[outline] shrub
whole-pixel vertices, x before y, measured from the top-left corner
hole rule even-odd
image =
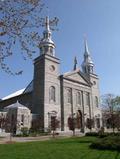
[[[22,136],[25,137],[29,136],[29,131],[27,127],[23,127],[22,129],[21,127]]]
[[[98,132],[88,132],[84,135],[89,136],[99,136]]]
[[[38,130],[30,129],[29,134],[29,136],[44,136],[42,135],[46,136],[44,135],[49,135],[50,133],[48,129],[45,133],[44,131],[40,129]]]
[[[88,132],[84,135],[89,136],[94,136],[102,138],[109,136],[120,136],[120,132],[114,133],[113,132],[111,133],[107,132],[101,133],[101,131],[97,132]]]
[[[94,140],[90,146],[92,148],[104,150],[115,150],[120,151],[120,137],[116,136],[108,136],[106,137],[102,138],[104,139],[97,139],[95,142]]]

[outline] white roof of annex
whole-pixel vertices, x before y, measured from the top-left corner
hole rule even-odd
[[[23,109],[30,110],[28,108],[21,104],[17,101],[17,102],[8,106],[4,108],[4,110],[15,109]]]
[[[19,90],[9,95],[2,98],[1,100],[6,100],[20,95],[23,94],[27,93],[32,92],[33,88],[33,80],[27,87]]]
[[[22,89],[17,91],[7,96],[2,98],[2,100],[5,100],[13,97],[18,96],[22,94],[24,92],[25,88]]]

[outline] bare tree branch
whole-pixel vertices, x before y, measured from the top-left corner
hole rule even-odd
[[[26,57],[31,58],[33,53],[35,53],[35,45],[36,47],[39,40],[40,42],[40,36],[38,36],[38,27],[42,26],[42,23],[43,19],[41,16],[41,12],[44,6],[44,5],[41,1],[41,0],[3,0],[5,1],[0,1],[0,68],[4,70],[4,71],[13,75],[18,74],[23,71],[16,72],[12,71],[11,70],[7,64],[5,62],[6,58],[7,59],[14,54],[13,49],[15,47],[16,43],[19,43],[20,48]]]

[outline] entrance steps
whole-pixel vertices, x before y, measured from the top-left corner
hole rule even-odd
[[[58,134],[59,132],[59,136],[73,136],[73,131],[59,131]],[[85,134],[79,131],[75,131],[75,136],[82,136],[80,137],[85,136]]]

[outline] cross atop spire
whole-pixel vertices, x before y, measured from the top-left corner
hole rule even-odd
[[[45,19],[45,26],[47,31],[50,31],[50,24],[49,17],[48,15]]]
[[[89,55],[90,54],[89,51],[87,41],[86,37],[84,40],[85,52],[85,54]]]

